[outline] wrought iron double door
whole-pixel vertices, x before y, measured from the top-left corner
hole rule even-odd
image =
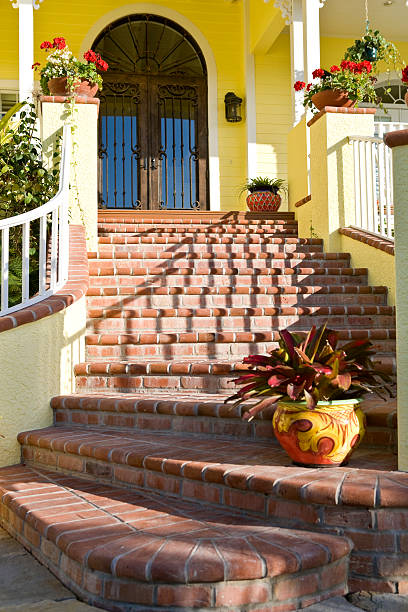
[[[208,206],[208,144],[206,79],[191,77],[132,75],[109,73],[100,94],[99,141],[100,174],[99,183],[99,206],[107,209],[174,210],[205,210]]]

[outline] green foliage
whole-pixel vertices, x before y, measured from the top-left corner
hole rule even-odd
[[[381,60],[397,69],[397,67],[402,66],[402,61],[401,56],[396,46],[391,42],[385,39],[383,35],[379,31],[368,28],[365,35],[355,41],[353,45],[346,50],[345,59],[350,61],[359,62],[363,60],[370,59],[374,65]],[[376,58],[372,59],[366,55],[373,49],[376,50]]]
[[[392,396],[392,392],[387,384],[391,381],[386,374],[374,370],[371,358],[375,353],[369,340],[352,341],[338,348],[338,334],[324,326],[317,330],[315,326],[306,334],[291,334],[287,329],[280,332],[279,348],[272,351],[269,356],[254,355],[244,358],[243,363],[249,365],[250,373],[240,376],[233,382],[242,388],[226,401],[237,400],[234,406],[251,399],[258,398],[259,402],[243,409],[247,411],[246,418],[252,418],[264,409],[280,400],[293,401],[305,401],[310,409],[314,409],[318,401],[329,401],[358,398],[369,392],[386,399],[387,395]]]
[[[268,177],[255,177],[257,178],[247,180],[242,187],[241,193],[245,191],[249,191],[251,193],[261,190],[270,191],[276,194],[281,190],[283,191],[287,191],[287,188],[283,179],[277,179],[279,178],[272,179]]]
[[[58,189],[59,171],[58,166],[49,171],[43,164],[41,154],[41,141],[35,134],[36,115],[34,105],[27,105],[21,110],[19,120],[13,123],[11,114],[0,132],[0,219],[17,215],[41,206],[50,200],[56,193]],[[16,105],[14,113],[18,109],[18,105]]]

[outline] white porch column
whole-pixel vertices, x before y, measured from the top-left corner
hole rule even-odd
[[[305,82],[312,82],[312,73],[316,68],[320,68],[320,20],[319,11],[324,3],[319,0],[302,0],[303,24],[303,38],[304,60]]]
[[[304,70],[304,56],[303,33],[303,21],[302,0],[293,0],[292,13],[292,18],[290,26],[291,61],[292,100],[293,120],[293,125],[297,125],[305,112],[303,105],[303,91],[296,92],[292,85],[297,81],[305,81]]]
[[[34,79],[32,67],[34,60],[34,30],[33,9],[39,9],[39,3],[43,0],[11,0],[13,8],[18,8],[19,12],[19,97],[20,101],[26,100],[27,98],[31,99],[34,85]]]

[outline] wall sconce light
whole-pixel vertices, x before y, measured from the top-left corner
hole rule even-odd
[[[226,120],[233,123],[242,121],[241,111],[242,99],[232,92],[228,92],[225,96],[225,112]]]

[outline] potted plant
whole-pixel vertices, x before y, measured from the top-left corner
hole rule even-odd
[[[360,39],[355,40],[354,44],[348,48],[345,54],[345,59],[355,62],[359,62],[366,60],[375,63],[382,61],[395,67],[401,63],[401,57],[399,52],[395,45],[384,38],[378,30],[373,31],[368,25],[366,32]]]
[[[321,110],[326,106],[348,107],[357,106],[362,102],[367,102],[381,105],[374,87],[376,78],[370,74],[372,70],[371,62],[365,61],[357,63],[342,59],[340,66],[333,65],[329,71],[322,69],[316,69],[313,73],[314,82],[307,84],[298,80],[294,85],[296,91],[305,90],[303,104],[314,112]]]
[[[108,64],[102,59],[100,55],[89,49],[84,55],[85,62],[82,62],[75,58],[69,49],[64,38],[60,37],[55,37],[52,42],[45,40],[39,47],[49,53],[46,64],[41,70],[41,86],[42,92],[46,95],[58,95],[67,96],[72,94],[92,97],[96,94],[97,90],[102,88],[102,77],[100,72],[105,72],[108,68]],[[37,61],[33,66],[36,71],[40,65]]]
[[[246,200],[249,210],[255,212],[276,212],[279,208],[281,204],[281,197],[278,191],[286,191],[287,189],[284,179],[271,179],[267,177],[258,177],[248,180],[243,186],[241,192],[248,191],[250,192]]]
[[[393,396],[388,384],[390,380],[387,375],[375,370],[371,360],[374,353],[371,343],[367,340],[352,341],[338,348],[338,334],[324,326],[317,330],[314,326],[307,334],[294,334],[286,330],[280,332],[279,348],[272,351],[268,356],[252,355],[242,361],[249,366],[249,372],[234,380],[235,384],[241,387],[237,393],[225,401],[236,400],[234,407],[243,403],[244,417],[249,420],[266,408],[277,405],[273,418],[273,427],[276,438],[295,463],[307,467],[326,467],[344,465],[363,437],[365,430],[365,417],[360,407],[361,397],[369,391],[382,397]],[[248,405],[248,401],[254,399],[259,401]]]

